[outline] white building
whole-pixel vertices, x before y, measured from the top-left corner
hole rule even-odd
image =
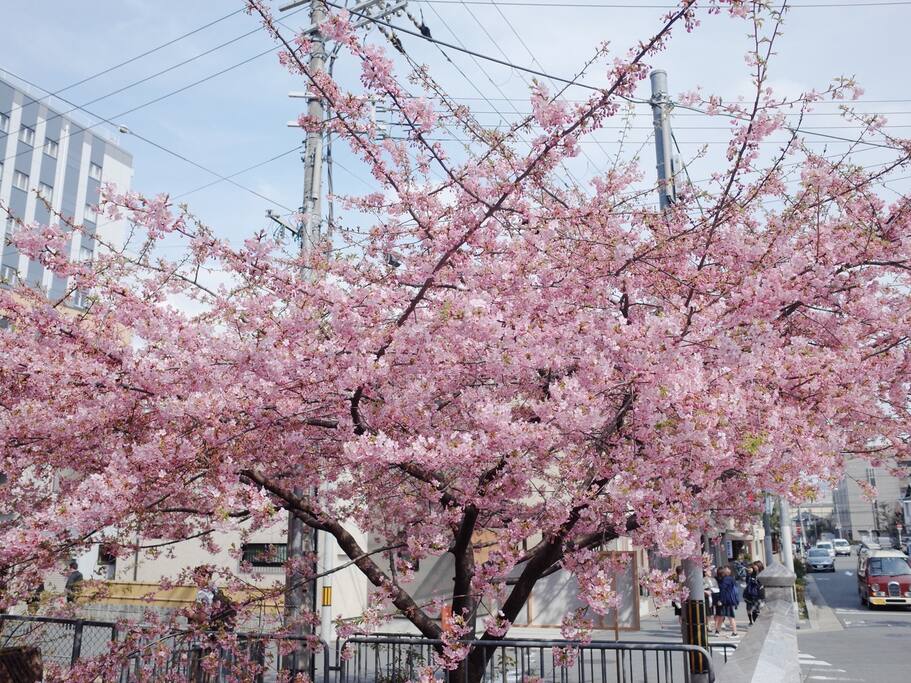
[[[833,493],[835,525],[843,538],[858,541],[869,538],[897,536],[896,523],[902,523],[902,498],[908,486],[908,473],[903,477],[898,477],[885,467],[872,467],[868,461],[853,458],[846,463],[844,477]],[[865,482],[876,489],[876,500],[867,500],[859,482]],[[909,463],[902,463],[907,471],[911,471],[908,467]]]
[[[121,148],[113,136],[90,122],[77,120],[63,108],[57,109],[44,97],[0,70],[0,201],[22,222],[56,223],[55,212],[84,227],[83,232],[74,234],[70,244],[70,256],[74,261],[91,259],[98,248],[96,239],[116,245],[123,243],[123,222],[96,218],[94,207],[98,204],[100,185],[111,182],[124,191],[129,189],[132,179],[132,156]],[[16,222],[5,214],[0,221],[0,244],[4,245],[0,262],[0,282],[10,284],[18,281],[43,289],[52,300],[62,298],[67,292],[67,283],[50,273],[6,243],[7,235]],[[79,308],[84,302],[82,293],[75,293],[67,303]]]

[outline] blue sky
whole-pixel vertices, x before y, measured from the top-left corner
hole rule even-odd
[[[238,0],[183,2],[172,0],[97,0],[91,2],[36,0],[26,3],[6,3],[0,25],[0,67],[53,91],[242,8]],[[293,149],[301,140],[300,132],[285,125],[299,114],[303,101],[289,99],[287,93],[305,86],[280,68],[272,53],[117,119],[117,123],[224,175]],[[911,61],[911,47],[906,36],[911,4],[866,2],[833,8],[832,3],[805,1],[793,3],[773,64],[773,85],[784,93],[823,87],[836,75],[855,75],[866,92],[858,108],[887,112],[897,136],[911,132],[911,86],[905,66]],[[410,13],[423,19],[437,38],[564,77],[572,77],[600,41],[608,41],[619,54],[659,25],[661,0],[619,2],[579,0],[599,7],[533,7],[505,3],[412,2]],[[82,104],[232,40],[232,44],[85,108],[108,118],[217,73],[270,48],[266,34],[241,35],[258,27],[255,19],[241,12],[128,66],[63,93],[67,99]],[[672,93],[697,87],[730,98],[747,92],[749,73],[742,57],[749,44],[746,23],[723,17],[708,17],[694,34],[677,33],[669,49],[652,61],[669,72]],[[194,212],[224,236],[236,242],[268,224],[263,215],[269,207],[280,213],[301,204],[302,166],[295,152],[238,177],[237,181],[274,201],[275,205],[224,182],[185,197]],[[453,96],[466,98],[486,125],[513,118],[515,110],[528,112],[526,79],[517,71],[448,51],[455,66],[430,44],[402,34],[404,46]],[[121,142],[134,156],[134,188],[147,193],[168,192],[175,196],[211,182],[214,177],[127,134]],[[691,143],[724,141],[723,120],[677,116],[674,123],[685,157],[699,148]],[[585,145],[587,156],[572,163],[573,174],[584,180],[609,163],[619,131],[611,128],[595,136],[604,143]],[[377,187],[357,161],[339,150],[336,180],[339,191],[356,193]],[[651,129],[648,110],[642,107],[628,138],[643,142]],[[694,164],[693,174],[703,178],[712,167],[712,158]],[[292,28],[307,24],[306,10],[283,20]],[[813,126],[844,125],[835,117],[817,116]],[[644,148],[643,163],[649,173],[655,167],[650,145]],[[604,82],[603,70],[593,70],[584,80],[596,85]],[[352,64],[342,58],[337,69],[343,80],[350,75]],[[883,152],[871,151],[863,157],[865,163],[885,160]],[[832,128],[827,132],[851,137],[852,130]],[[383,41],[375,29],[366,34],[369,40]],[[413,29],[406,17],[391,20]],[[832,106],[819,106],[819,114],[836,111]],[[845,146],[832,141],[829,150],[840,151]],[[646,83],[639,94],[648,98]]]

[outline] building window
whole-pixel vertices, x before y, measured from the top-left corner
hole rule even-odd
[[[91,301],[89,297],[85,292],[77,291],[72,294],[71,301],[74,308],[85,310],[89,308]]]
[[[7,265],[3,265],[0,269],[0,283],[7,285],[11,285],[15,283],[17,276],[17,272],[15,267]]]
[[[15,171],[13,181],[13,185],[17,188],[24,191],[28,191],[29,185],[29,176],[25,174],[20,171]]]
[[[50,139],[46,139],[44,146],[44,153],[53,158],[57,158],[59,149],[59,146],[57,141]]]
[[[35,130],[25,125],[21,125],[19,133],[19,140],[24,143],[30,146],[34,146],[35,138]]]
[[[94,163],[90,163],[89,168],[89,177],[101,181],[102,170],[101,166]]]
[[[247,563],[254,567],[282,567],[287,558],[287,543],[253,543],[251,544],[244,544],[242,548],[242,562]]]
[[[95,223],[97,222],[97,212],[95,207],[90,204],[86,204],[84,208],[84,221],[89,221]]]
[[[0,132],[4,132],[4,133],[8,132],[9,124],[9,116],[3,113],[0,113]]]
[[[53,187],[45,183],[39,183],[39,195],[48,202],[53,202]]]
[[[81,246],[79,250],[79,261],[84,262],[91,261],[93,256],[93,250],[90,248],[85,246]]]

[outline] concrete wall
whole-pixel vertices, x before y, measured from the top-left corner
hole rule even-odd
[[[766,589],[766,605],[762,616],[746,635],[729,660],[717,667],[715,680],[726,683],[800,683],[800,669],[797,636],[797,609],[793,597],[795,574],[777,562],[764,569],[759,577]]]

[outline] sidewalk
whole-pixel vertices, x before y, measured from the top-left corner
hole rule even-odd
[[[591,640],[600,641],[667,642],[682,643],[681,626],[670,605],[657,609],[651,603],[647,611],[643,601],[640,616],[640,629],[636,631],[621,630],[617,633],[613,630],[593,630]],[[736,612],[737,630],[741,638],[733,639],[726,636],[730,631],[722,630],[720,637],[714,637],[714,621],[709,616],[709,643],[717,643],[738,644],[750,630],[745,604],[742,600]],[[559,640],[563,638],[558,627],[513,626],[507,635],[508,639]],[[418,632],[411,624],[403,620],[395,620],[380,629],[385,633],[414,634],[417,638]],[[765,615],[760,614],[760,620]]]

